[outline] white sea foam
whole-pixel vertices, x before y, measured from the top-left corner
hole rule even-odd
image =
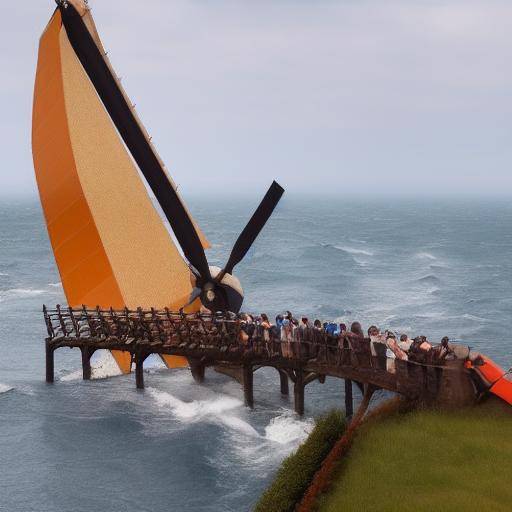
[[[54,288],[60,288],[62,287],[62,283],[61,282],[58,282],[54,283],[48,283],[48,286]]]
[[[9,274],[1,272],[0,271],[0,276],[8,276]]]
[[[157,371],[162,369],[166,369],[167,367],[161,357],[157,354],[150,354],[146,360],[144,362],[144,369],[146,370]]]
[[[334,248],[345,252],[349,254],[356,255],[374,256],[374,252],[367,250],[359,249],[348,246],[345,246],[335,245]]]
[[[16,288],[7,290],[0,291],[0,302],[7,300],[15,299],[20,298],[28,298],[36,296],[45,293],[44,290],[35,289],[27,288],[28,289],[22,288]]]
[[[1,292],[3,296],[12,296],[16,297],[31,296],[39,295],[44,293],[44,290],[28,288],[13,288],[15,289],[11,289]]]
[[[13,389],[13,387],[5,384],[0,383],[0,394],[2,394],[7,392]]]
[[[95,353],[91,359],[91,379],[101,379],[121,375],[122,373],[114,358],[108,350],[100,350]],[[80,380],[82,377],[82,369],[76,370],[66,373],[58,379],[62,381],[71,381]]]
[[[422,259],[435,260],[438,258],[432,254],[428,252],[419,252],[415,254],[415,257]]]
[[[74,371],[68,372],[63,375],[59,377],[59,380],[65,382],[78,380],[82,378],[82,370],[76,370]]]
[[[189,423],[204,421],[223,424],[230,429],[242,433],[247,436],[255,437],[259,436],[258,432],[248,423],[233,413],[234,410],[242,407],[243,403],[238,399],[224,395],[208,400],[195,400],[188,402],[183,401],[168,392],[162,391],[155,388],[147,388],[148,393],[151,395],[159,407],[168,408],[175,417],[184,422]]]
[[[122,373],[114,358],[110,352],[105,350],[101,350],[96,352],[91,360],[92,373],[91,377],[94,379],[100,379],[115,376],[121,375]]]
[[[479,322],[488,322],[492,321],[486,318],[474,315],[466,313],[467,314],[463,314],[462,317],[463,318],[467,320]],[[453,317],[456,318],[458,317]]]
[[[312,419],[301,419],[289,410],[271,419],[262,436],[248,438],[239,432],[234,433],[230,445],[240,464],[251,470],[260,473],[265,472],[267,468],[288,455],[302,443],[313,429],[314,423]]]
[[[267,440],[281,444],[285,444],[301,442],[307,437],[314,427],[314,423],[312,419],[300,420],[297,416],[290,413],[286,413],[271,419],[270,423],[265,428],[265,437]]]

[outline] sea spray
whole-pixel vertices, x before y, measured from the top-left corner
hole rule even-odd
[[[114,358],[108,350],[97,350],[91,358],[91,379],[102,379],[121,375],[122,373]],[[64,372],[58,379],[62,381],[72,381],[82,379],[82,372],[81,368],[76,370],[64,370]]]
[[[0,383],[0,394],[6,393],[7,392],[13,389],[13,387],[6,384],[4,384]]]

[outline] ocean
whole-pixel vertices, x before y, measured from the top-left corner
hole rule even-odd
[[[255,373],[255,409],[245,409],[239,384],[208,369],[204,385],[195,384],[188,370],[165,370],[155,357],[147,363],[146,390],[137,392],[133,376],[118,376],[109,354],[95,353],[92,382],[81,381],[80,351],[64,349],[56,351],[56,383],[48,386],[44,381],[44,325],[41,305],[66,304],[37,199],[0,199],[0,512],[167,511],[193,512],[248,511],[271,480],[281,461],[301,443],[313,426],[313,418],[330,408],[343,406],[343,381],[328,378],[324,385],[316,382],[306,387],[306,416],[300,419],[292,413],[292,398],[282,398],[276,370],[262,369]],[[288,309],[298,316],[348,322],[358,319],[366,329],[371,324],[414,335],[423,334],[436,343],[445,335],[485,353],[507,369],[512,363],[509,335],[512,307],[512,202],[503,200],[445,199],[348,198],[341,196],[286,196],[237,272],[245,290],[244,310],[273,316]],[[210,264],[223,266],[233,243],[259,200],[257,196],[244,199],[196,198],[187,202],[213,246],[208,252]]]

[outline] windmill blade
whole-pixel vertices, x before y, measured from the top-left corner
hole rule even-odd
[[[231,274],[234,268],[244,257],[268,220],[283,194],[285,190],[275,181],[274,181],[256,210],[234,245],[227,264],[222,272],[217,276],[217,280],[222,279],[225,273]]]
[[[203,280],[210,280],[211,276],[202,243],[184,205],[168,179],[125,98],[82,18],[71,2],[65,4],[59,3],[59,7],[68,38],[75,52],[122,138],[156,197],[164,212],[187,260],[199,273]]]

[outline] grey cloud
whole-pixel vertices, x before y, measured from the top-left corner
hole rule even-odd
[[[330,191],[429,192],[504,192],[512,183],[508,170],[512,157],[509,139],[511,131],[512,43],[512,5],[497,1],[416,1],[312,2],[300,1],[232,2],[91,0],[95,19],[112,60],[168,167],[186,194],[234,185],[244,189],[263,188],[276,176],[291,190],[308,191],[313,185]],[[31,93],[35,64],[37,39],[52,10],[52,2],[36,2],[28,8],[28,1],[9,5],[9,27],[2,31],[2,67],[13,70],[1,85],[5,114],[1,120],[0,135],[5,144],[0,182],[3,191],[34,189],[29,146]]]

